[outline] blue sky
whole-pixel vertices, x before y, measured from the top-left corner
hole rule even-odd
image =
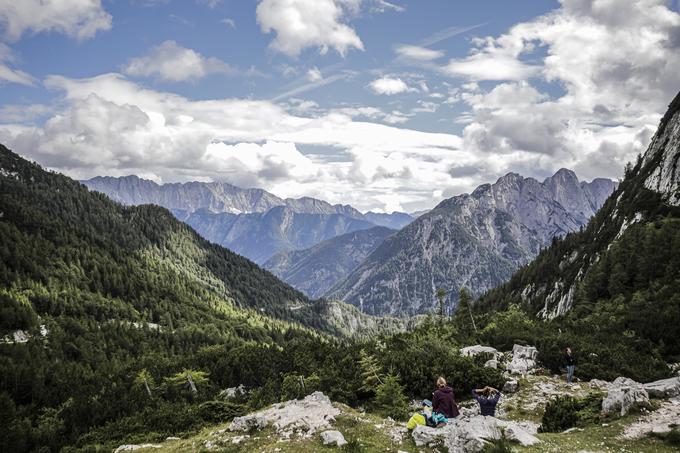
[[[541,179],[564,167],[573,168],[581,178],[620,177],[624,163],[646,148],[661,113],[680,87],[680,16],[677,1],[649,0],[475,1],[375,0],[56,0],[46,5],[36,0],[0,0],[0,141],[39,163],[77,178],[135,173],[158,181],[221,180],[244,186],[262,187],[282,196],[313,196],[366,209],[411,211],[431,207],[446,197],[469,191],[510,171]]]

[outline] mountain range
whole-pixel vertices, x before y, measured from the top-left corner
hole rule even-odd
[[[207,183],[197,182],[160,184],[134,176],[121,177],[97,177],[81,182],[91,189],[105,194],[115,201],[128,205],[155,204],[169,209],[180,219],[190,225],[206,239],[226,247],[260,264],[277,253],[307,248],[340,235],[377,226],[399,229],[414,220],[409,214],[396,212],[390,214],[369,212],[364,214],[349,205],[332,205],[324,201],[308,197],[283,199],[261,189],[242,189],[226,183],[217,182]]]
[[[470,194],[464,194],[443,201],[433,209],[387,239],[368,256],[365,261],[328,292],[326,297],[340,299],[359,307],[361,311],[372,314],[406,316],[434,311],[435,303],[434,291],[441,287],[448,292],[446,303],[452,310],[456,302],[459,289],[464,287],[478,295],[504,282],[520,267],[526,264],[555,238],[580,229],[585,225],[616,187],[616,183],[606,179],[596,179],[591,182],[580,182],[573,171],[562,169],[542,182],[510,172],[495,183],[481,185]]]

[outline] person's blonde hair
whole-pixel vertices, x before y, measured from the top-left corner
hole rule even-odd
[[[437,387],[446,387],[447,383],[444,377],[439,377],[437,380],[436,385],[437,383]]]

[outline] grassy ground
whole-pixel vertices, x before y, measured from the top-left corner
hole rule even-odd
[[[290,440],[284,440],[271,428],[249,434],[228,432],[228,423],[209,428],[190,438],[163,442],[162,447],[143,451],[166,452],[243,452],[284,453],[337,451],[350,452],[386,452],[433,453],[436,449],[416,447],[409,434],[404,434],[401,443],[396,441],[392,433],[393,427],[404,426],[404,423],[391,424],[379,416],[358,411],[343,405],[335,404],[342,412],[330,428],[340,431],[349,443],[341,449],[322,445],[319,432],[309,435],[293,435]],[[647,437],[631,440],[620,437],[624,429],[638,419],[640,415],[629,415],[622,418],[606,421],[564,433],[539,433],[540,444],[530,447],[512,446],[514,452],[601,452],[660,453],[680,451],[677,446],[673,446],[656,437]],[[528,376],[520,380],[520,389],[516,394],[504,396],[498,410],[499,418],[540,423],[545,404],[552,394],[568,394],[581,397],[600,390],[591,389],[586,382],[569,386],[562,379],[548,376]]]
[[[337,405],[342,411],[331,428],[341,432],[349,443],[341,449],[323,445],[319,433],[306,437],[293,436],[290,441],[282,441],[272,427],[250,435],[237,444],[232,443],[235,438],[243,437],[245,433],[232,433],[227,430],[229,423],[212,427],[204,430],[197,435],[188,439],[163,442],[161,449],[154,448],[140,451],[177,453],[189,451],[204,452],[222,452],[226,453],[237,452],[290,453],[335,451],[352,452],[395,452],[400,451],[412,453],[418,452],[431,453],[433,449],[416,447],[409,435],[405,435],[401,444],[392,439],[384,419],[375,415],[362,413],[343,405]]]

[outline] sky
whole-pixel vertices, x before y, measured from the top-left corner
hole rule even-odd
[[[158,182],[223,181],[242,187],[260,187],[282,197],[310,196],[367,210],[414,212],[513,172],[540,180],[566,166],[583,179],[622,177],[624,165],[645,150],[665,109],[680,88],[680,17],[678,0],[475,0],[0,0],[0,142],[41,165],[79,179],[135,174]]]

